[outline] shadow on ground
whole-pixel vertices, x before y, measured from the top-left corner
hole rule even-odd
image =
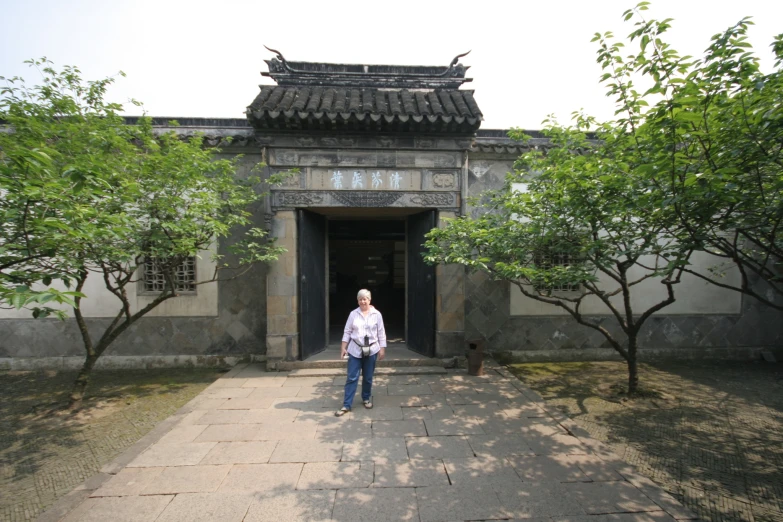
[[[64,407],[76,375],[75,371],[0,372],[0,458],[0,522],[32,520],[54,502],[92,475],[216,379],[221,373],[214,370],[127,370],[123,371],[99,371],[95,373],[82,410],[75,414],[50,411],[54,408]]]
[[[517,365],[511,368],[523,381],[541,394],[548,402],[573,418],[597,439],[610,443],[623,458],[662,486],[705,520],[722,521],[752,521],[783,520],[783,369],[781,365],[759,362],[658,362],[643,365],[640,374],[644,393],[641,398],[629,400],[617,392],[625,385],[626,369],[623,363],[557,363]]]

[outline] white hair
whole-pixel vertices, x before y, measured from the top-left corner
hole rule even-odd
[[[371,300],[371,293],[369,290],[365,289],[360,289],[357,295],[357,301],[363,297],[365,297]]]

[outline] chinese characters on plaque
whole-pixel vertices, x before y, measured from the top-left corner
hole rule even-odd
[[[327,172],[328,176],[328,188],[336,190],[401,190],[410,189],[411,180],[409,172],[396,170],[354,170],[347,169],[343,170],[331,170]]]

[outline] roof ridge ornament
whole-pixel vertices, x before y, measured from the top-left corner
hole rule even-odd
[[[276,57],[281,63],[283,67],[291,72],[295,72],[294,71],[288,64],[288,63],[280,51],[267,47],[269,46],[263,45],[265,48],[271,52],[275,53]]]
[[[272,78],[281,86],[295,85],[300,86],[365,87],[423,89],[458,89],[462,83],[473,81],[464,77],[468,67],[459,63],[459,59],[472,52],[462,53],[453,58],[448,66],[375,65],[347,64],[339,64],[319,62],[292,62],[285,59],[281,52],[263,45],[266,49],[275,54],[274,58],[266,61],[269,71],[260,74]]]

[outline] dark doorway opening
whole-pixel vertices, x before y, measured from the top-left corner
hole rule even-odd
[[[406,269],[406,223],[404,219],[361,220],[331,219],[328,226],[328,260],[329,344],[339,344],[348,314],[357,307],[356,294],[362,287],[372,292],[372,303],[383,315],[389,342],[404,342],[406,303],[405,299]]]

